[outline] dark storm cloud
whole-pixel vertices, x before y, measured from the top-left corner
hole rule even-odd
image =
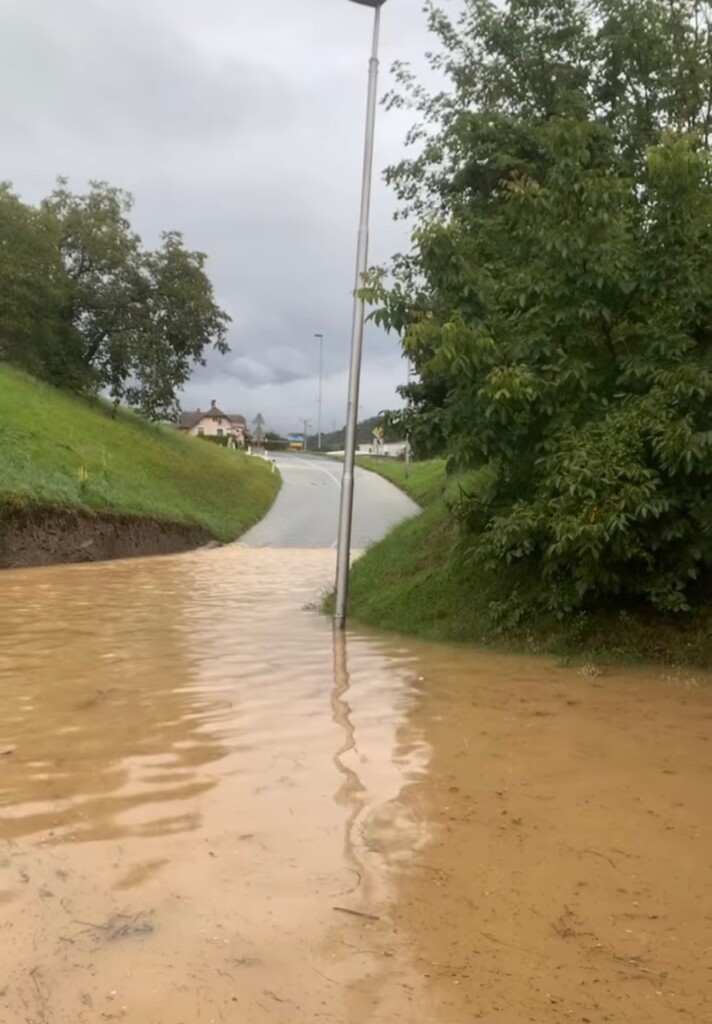
[[[188,245],[209,253],[209,271],[220,301],[233,317],[230,356],[212,355],[185,392],[185,406],[204,406],[212,397],[251,416],[259,409],[277,427],[287,429],[304,416],[316,417],[317,331],[325,335],[324,422],[343,422],[370,19],[369,9],[341,0],[150,0],[0,0],[0,128],[3,158],[0,173],[31,201],[48,192],[56,174],[68,174],[75,189],[94,177],[128,188],[136,197],[134,224],[151,245],[167,227],[183,230]],[[370,414],[394,402],[394,388],[404,374],[395,341],[368,329],[364,368],[363,413]],[[383,66],[402,56],[418,62],[428,42],[417,0],[390,0],[384,10]],[[392,223],[393,198],[379,184],[374,195],[371,261],[383,260],[407,242],[403,228]],[[380,114],[376,168],[399,158],[407,119]]]
[[[250,388],[258,388],[267,385],[282,385],[310,379],[313,375],[305,369],[301,355],[292,348],[275,346],[259,356],[257,353],[229,354],[222,365],[223,373]]]

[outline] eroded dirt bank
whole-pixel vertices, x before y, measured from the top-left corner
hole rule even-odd
[[[712,1021],[710,974],[712,823],[712,693],[708,678],[653,672],[586,674],[539,659],[494,656],[359,632],[334,637],[329,622],[305,608],[333,574],[333,553],[234,548],[170,558],[7,572],[0,588],[0,927],[3,938],[0,1020],[49,1024],[248,1024],[531,1024],[662,1024]]]
[[[0,506],[0,569],[68,563],[92,562],[188,551],[206,544],[211,540],[210,532],[200,527],[122,515],[45,507]]]

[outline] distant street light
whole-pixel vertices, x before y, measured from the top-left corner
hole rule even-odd
[[[318,438],[317,444],[318,450],[322,450],[322,401],[323,379],[323,344],[324,336],[320,332],[314,335],[319,343],[319,356],[318,411],[317,436]]]
[[[303,451],[306,452],[308,448],[308,429],[312,422],[307,419],[303,419],[302,421],[304,428]]]
[[[348,595],[353,508],[354,470],[365,309],[364,302],[359,296],[368,264],[369,227],[377,97],[381,8],[387,0],[349,0],[374,9],[374,20],[372,46],[369,68],[367,111],[359,230],[351,343],[351,352],[344,463],[341,488],[336,581],[336,596],[334,622],[337,629],[345,629]]]

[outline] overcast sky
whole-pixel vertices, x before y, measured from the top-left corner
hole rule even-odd
[[[370,9],[342,0],[59,0],[0,0],[0,179],[10,180],[25,200],[36,201],[49,191],[57,174],[68,175],[76,191],[94,177],[128,189],[136,198],[134,224],[147,244],[154,245],[162,228],[183,230],[187,245],[209,253],[209,272],[219,300],[233,318],[230,356],[211,356],[207,369],[198,371],[182,399],[184,408],[205,408],[213,397],[226,410],[252,417],[260,410],[272,428],[289,432],[305,417],[317,424],[317,331],[325,334],[324,430],[344,423],[349,338],[371,18]],[[380,181],[380,171],[400,155],[409,116],[378,111],[377,181],[373,205],[371,263],[381,262],[408,243],[404,225],[392,222],[395,199]],[[429,41],[419,0],[390,0],[384,10],[380,93],[388,87],[390,63],[398,57],[422,66]],[[397,403],[394,388],[405,376],[396,338],[367,329],[360,412],[365,417]]]

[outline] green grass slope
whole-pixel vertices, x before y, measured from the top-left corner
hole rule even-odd
[[[360,467],[375,472],[384,477],[404,491],[418,504],[425,506],[443,496],[447,483],[444,460],[436,459],[407,465],[403,460],[363,456],[356,459]]]
[[[111,408],[99,400],[89,402],[61,393],[23,374],[0,365],[0,503],[25,504],[88,509],[204,526],[219,541],[233,540],[263,516],[279,491],[280,479],[266,462],[180,434],[171,428],[154,425],[123,411],[113,418]]]
[[[371,548],[354,564],[350,586],[350,609],[355,618],[366,623],[429,639],[456,642],[484,642],[478,612],[474,605],[469,574],[460,571],[454,553],[456,538],[447,510],[447,502],[456,496],[457,483],[446,478],[444,460],[415,463],[407,467],[404,462],[384,459],[364,458],[358,460],[359,465],[386,478],[409,494],[423,509],[420,515],[399,525],[382,541]]]
[[[473,493],[484,480],[476,474],[447,480],[444,462],[415,463],[407,476],[404,463],[364,458],[360,464],[399,485],[424,507],[420,515],[396,527],[384,540],[367,551],[353,566],[350,589],[350,612],[356,620],[367,624],[436,641],[467,643],[526,653],[548,653],[579,661],[600,662],[629,662],[654,661],[677,665],[712,666],[712,613],[707,608],[690,617],[660,616],[645,612],[580,613],[565,620],[507,621],[507,602],[516,578],[510,569],[494,576],[466,563],[447,504],[457,498],[460,486]],[[518,575],[515,584],[522,589],[539,586],[538,580]]]

